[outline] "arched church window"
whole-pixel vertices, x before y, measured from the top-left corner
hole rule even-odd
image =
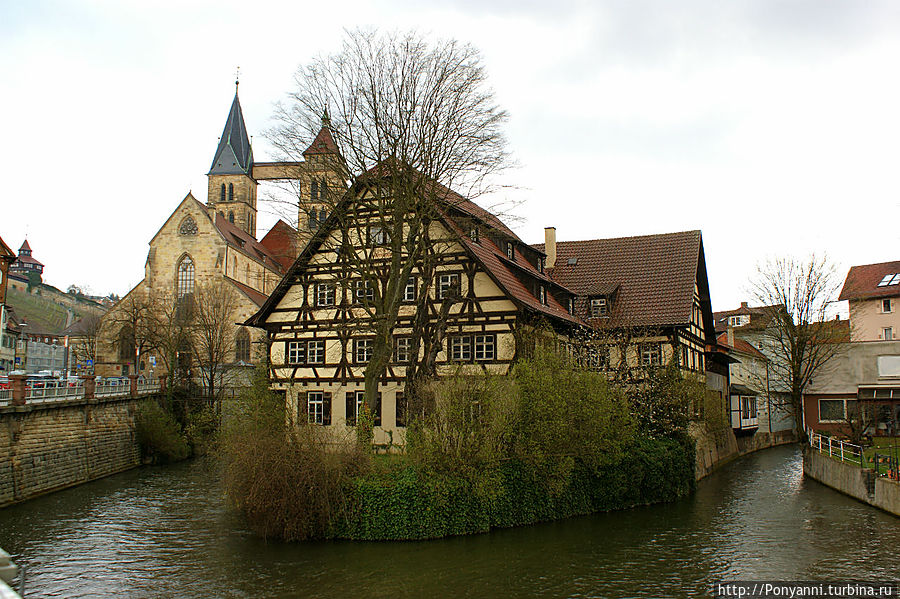
[[[196,235],[198,232],[198,228],[196,223],[192,217],[188,216],[182,221],[178,231],[180,235],[189,236]]]
[[[310,231],[315,231],[317,227],[317,212],[314,206],[309,210],[308,217],[308,227]]]
[[[328,187],[326,178],[322,178],[319,187],[319,199],[326,202],[327,198]]]
[[[310,200],[314,202],[318,201],[319,197],[319,192],[318,183],[315,179],[311,182],[310,193]]]
[[[127,324],[120,329],[117,342],[118,348],[118,358],[119,362],[128,363],[134,360],[135,354],[135,346],[133,330],[131,326]]]
[[[220,201],[224,202],[226,199],[226,186],[224,183],[221,185],[221,189],[220,196],[221,200]]]
[[[228,220],[230,223],[234,223],[234,213],[233,211],[229,211],[228,216]]]
[[[327,214],[325,209],[326,208],[322,207],[319,212],[319,223],[320,225],[324,223],[327,218]]]
[[[178,264],[176,272],[177,273],[176,282],[176,297],[180,299],[185,296],[193,294],[194,288],[194,264],[190,256],[185,255]]]
[[[229,183],[228,190],[228,201],[233,201],[234,199],[234,185],[231,183]]]
[[[242,328],[237,331],[235,341],[235,362],[250,362],[250,335],[246,328]]]

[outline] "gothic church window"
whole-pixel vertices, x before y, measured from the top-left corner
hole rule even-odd
[[[193,293],[194,289],[194,264],[190,256],[185,255],[179,263],[177,268],[176,293],[178,299]]]
[[[236,334],[235,343],[235,362],[250,362],[250,337],[249,333],[245,328],[241,328]]]
[[[230,183],[228,187],[228,200],[233,202],[234,198],[234,185]]]
[[[178,231],[180,235],[188,236],[192,236],[198,234],[198,228],[196,222],[189,216],[182,221]]]
[[[318,181],[314,180],[311,182],[310,193],[310,200],[314,202],[319,199],[319,190]]]
[[[224,202],[226,199],[226,185],[223,183],[221,186],[220,201]]]
[[[234,222],[234,213],[233,211],[229,211],[228,216],[228,221],[233,224]]]

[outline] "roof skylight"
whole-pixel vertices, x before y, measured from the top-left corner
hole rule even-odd
[[[900,273],[892,273],[884,276],[882,280],[878,283],[878,287],[892,286],[900,284]]]

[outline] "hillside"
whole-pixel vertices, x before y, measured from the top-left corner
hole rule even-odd
[[[63,293],[54,287],[43,285],[36,292],[31,294],[13,289],[8,289],[7,302],[15,312],[19,322],[27,322],[30,330],[51,333],[59,333],[69,324],[68,311],[72,311],[71,323],[89,314],[102,314],[105,310],[97,302]]]

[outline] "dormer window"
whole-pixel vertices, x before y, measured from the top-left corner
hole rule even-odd
[[[476,243],[480,243],[479,238],[479,231],[477,227],[473,227],[469,233],[470,240]]]
[[[745,315],[737,315],[733,316],[730,316],[728,320],[728,324],[733,327],[739,327],[744,325],[749,322],[749,316]]]
[[[607,316],[609,311],[609,305],[608,298],[604,297],[596,297],[590,299],[590,318],[598,318]]]
[[[544,257],[540,257],[538,263],[538,269],[540,273],[544,273],[545,265],[545,259]]]
[[[539,286],[539,299],[541,304],[543,305],[547,305],[547,298],[546,289],[544,285]]]
[[[575,315],[575,299],[574,297],[570,297],[568,301],[568,310],[571,315]]]
[[[513,260],[515,259],[515,247],[513,242],[512,241],[508,241],[507,243],[506,252],[508,259]]]

